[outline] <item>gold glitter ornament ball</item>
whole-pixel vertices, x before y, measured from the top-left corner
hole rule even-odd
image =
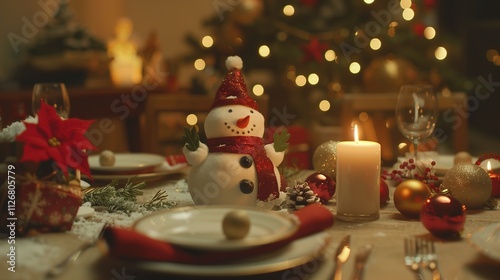
[[[312,161],[314,170],[329,176],[335,179],[336,177],[336,170],[337,154],[336,149],[337,141],[328,141],[318,146],[313,154]]]
[[[492,192],[492,184],[489,176],[486,170],[476,164],[468,163],[462,163],[453,166],[445,175],[443,179],[443,186],[451,192],[451,195],[461,202],[468,210],[479,209],[483,209],[486,203],[490,197]]]
[[[414,179],[409,179],[400,183],[396,188],[394,192],[393,199],[395,206],[399,212],[409,218],[414,219],[419,219],[421,209],[427,199],[431,197],[432,193],[429,187],[424,183],[418,180]]]

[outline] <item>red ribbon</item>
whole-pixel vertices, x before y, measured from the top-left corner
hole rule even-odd
[[[272,194],[275,198],[279,197],[279,188],[277,179],[274,172],[274,165],[265,152],[263,138],[252,136],[237,136],[233,137],[221,137],[208,139],[206,143],[211,153],[224,153],[247,154],[252,156],[257,173],[258,183],[258,189],[257,198],[262,201],[267,201]]]

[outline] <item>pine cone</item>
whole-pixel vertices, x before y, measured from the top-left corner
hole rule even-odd
[[[320,199],[309,187],[307,182],[299,182],[301,181],[295,183],[295,185],[286,188],[287,196],[287,203],[289,207],[295,209],[299,209],[303,208],[309,204],[320,203]]]

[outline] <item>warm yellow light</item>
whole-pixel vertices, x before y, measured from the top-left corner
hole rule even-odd
[[[365,0],[363,1],[367,4],[371,4],[375,1],[373,0]]]
[[[291,5],[286,5],[283,9],[283,14],[287,16],[292,16],[294,14],[295,10],[293,6]]]
[[[297,86],[301,87],[305,85],[307,81],[306,77],[303,75],[299,75],[295,78],[295,82]]]
[[[200,58],[201,59],[197,59],[194,63],[195,70],[196,69],[200,71],[204,69],[205,69],[206,65],[205,61],[204,60]]]
[[[316,85],[319,81],[319,76],[317,74],[313,73],[311,73],[308,77],[308,82],[312,85]]]
[[[327,100],[324,100],[320,101],[319,105],[319,109],[324,112],[328,111],[329,110],[331,106],[329,101]]]
[[[326,51],[324,56],[327,61],[334,61],[336,58],[336,53],[332,50],[328,50]]]
[[[500,66],[500,56],[497,55],[497,57],[496,55],[493,62],[495,66]]]
[[[424,29],[424,37],[429,40],[433,39],[434,38],[436,34],[436,30],[433,27],[429,26]]]
[[[358,129],[357,125],[355,123],[354,128],[354,139],[356,143],[359,142]]]
[[[253,86],[252,91],[254,95],[259,96],[263,95],[264,91],[264,87],[261,85],[259,84],[257,84]]]
[[[488,61],[493,62],[494,62],[497,56],[499,55],[497,50],[491,49],[489,49],[486,53],[486,57]]]
[[[331,89],[334,91],[339,91],[343,88],[342,87],[340,83],[334,83],[331,85]]]
[[[350,72],[354,74],[358,74],[360,72],[361,68],[360,64],[357,62],[352,62],[349,66],[349,68]]]
[[[267,45],[263,45],[261,46],[260,46],[258,51],[260,56],[263,57],[268,57],[270,54],[270,49]]]
[[[412,1],[410,0],[401,0],[400,3],[401,8],[403,9],[407,9],[411,7],[412,3]]]
[[[373,50],[377,50],[381,48],[381,43],[380,39],[376,38],[372,38],[370,42],[370,46]]]
[[[435,51],[435,55],[436,59],[441,60],[445,59],[447,55],[447,50],[443,47],[438,47]]]
[[[406,8],[408,9],[404,9],[402,15],[403,19],[406,19],[404,20],[409,21],[413,19],[415,14],[414,15],[414,11],[410,8]]]
[[[207,35],[202,38],[202,45],[207,48],[211,47],[212,46],[214,42],[212,37]]]
[[[192,125],[196,125],[198,121],[198,119],[196,115],[194,114],[189,114],[186,118],[186,120],[187,124]]]

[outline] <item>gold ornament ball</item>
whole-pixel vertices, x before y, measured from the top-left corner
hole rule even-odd
[[[246,211],[240,210],[229,211],[223,218],[222,226],[223,232],[227,239],[243,239],[248,233],[250,229],[250,219]]]
[[[328,141],[318,146],[313,154],[312,161],[314,170],[329,176],[334,179],[336,178],[336,168],[337,156],[336,149],[337,141]]]
[[[443,186],[450,191],[451,195],[461,202],[468,210],[479,209],[483,209],[486,203],[490,197],[492,192],[492,184],[489,176],[486,170],[476,164],[468,163],[459,163],[461,164],[454,165],[445,175],[443,179]]]
[[[396,93],[399,92],[400,88],[403,84],[408,84],[415,83],[418,79],[419,74],[415,66],[407,60],[393,56],[386,56],[388,57],[376,58],[368,65],[363,74],[363,83],[367,92],[392,92]]]
[[[393,199],[395,206],[399,212],[409,218],[414,219],[418,219],[420,215],[421,209],[427,199],[431,197],[432,193],[427,184],[415,179],[410,179],[402,182],[397,186],[395,190]]]
[[[454,157],[454,165],[462,163],[472,163],[473,160],[471,155],[467,152],[466,151],[463,151],[456,153]]]
[[[103,150],[100,154],[99,158],[99,162],[101,166],[114,166],[116,160],[115,155],[112,151],[108,150]]]

